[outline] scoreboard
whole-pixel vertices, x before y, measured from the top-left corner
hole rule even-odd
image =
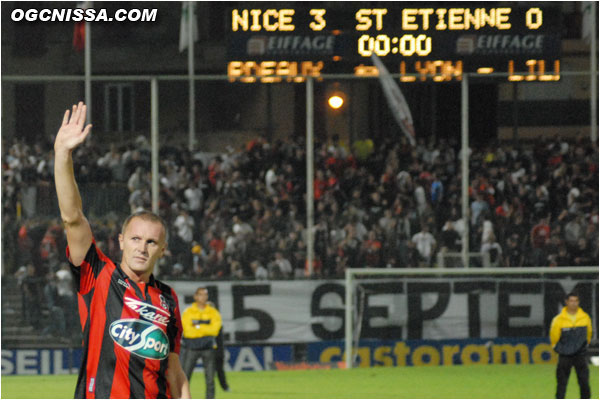
[[[378,3],[389,6],[377,8],[360,8],[361,2],[349,2],[335,8],[319,7],[333,3],[262,3],[260,8],[234,8],[227,11],[227,69],[230,79],[252,82],[257,78],[264,82],[291,81],[303,81],[305,77],[333,73],[353,74],[357,76],[376,76],[377,72],[370,59],[372,53],[377,54],[392,74],[400,74],[400,81],[442,81],[461,80],[464,72],[486,74],[498,72],[508,73],[507,79],[514,81],[523,80],[554,81],[560,78],[561,17],[560,8],[550,3],[520,2],[516,3],[466,2],[462,4],[443,2],[402,2]],[[262,7],[262,4],[289,5],[300,4],[292,7]],[[504,7],[491,7],[499,3]]]

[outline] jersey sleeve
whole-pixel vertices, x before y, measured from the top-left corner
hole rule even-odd
[[[586,322],[587,332],[587,344],[589,345],[590,342],[592,337],[593,331],[591,320],[591,318],[586,313],[587,324]]]
[[[204,336],[212,336],[216,337],[218,334],[222,326],[222,321],[221,316],[219,312],[216,308],[210,307],[210,314],[211,316],[209,325],[203,325],[204,331]]]
[[[182,333],[184,338],[186,338],[190,337],[190,333],[193,328],[192,318],[191,317],[192,311],[191,306],[188,306],[181,315],[182,329],[183,329]]]
[[[551,346],[554,348],[558,342],[560,338],[561,334],[561,328],[560,324],[558,320],[558,316],[555,316],[552,321],[551,323],[550,332],[550,338]]]
[[[175,306],[172,313],[172,317],[169,323],[168,328],[168,335],[170,343],[170,351],[179,354],[180,350],[181,340],[183,328],[182,327],[182,323],[177,295],[173,289],[171,289],[171,294],[174,300]]]
[[[69,247],[66,248],[66,254],[73,274],[75,278],[75,283],[78,293],[83,295],[89,292],[93,288],[95,287],[96,279],[99,274],[106,264],[107,258],[101,251],[101,250],[97,248],[95,240],[92,240],[92,242],[81,265],[77,266],[73,265],[70,260],[70,254]]]

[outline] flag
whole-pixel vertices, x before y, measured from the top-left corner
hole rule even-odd
[[[398,85],[391,76],[385,66],[376,54],[372,53],[371,58],[378,72],[380,82],[392,114],[403,132],[413,146],[416,144],[415,139],[415,134],[411,112],[405,99]]]
[[[85,21],[75,22],[73,37],[73,47],[75,51],[80,52],[84,50],[85,46]]]
[[[182,10],[180,24],[179,52],[183,52],[188,46],[188,39],[189,37],[188,26],[189,19],[188,14],[191,7],[193,15],[192,21],[193,25],[192,28],[193,38],[194,42],[198,41],[199,36],[198,31],[197,19],[195,13],[195,3],[190,1],[182,2]]]
[[[73,36],[73,40],[72,44],[75,51],[80,52],[85,49],[85,21],[80,21],[75,23],[74,31]],[[77,8],[84,9],[90,8],[92,4],[90,1],[86,1],[77,3]]]
[[[587,44],[591,44],[591,35],[596,33],[592,33],[592,19],[594,16],[592,13],[592,2],[586,1],[580,3],[582,13],[582,17],[581,34],[582,38]]]

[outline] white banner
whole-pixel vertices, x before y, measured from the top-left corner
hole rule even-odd
[[[380,82],[391,112],[403,132],[409,140],[412,146],[415,146],[415,132],[411,113],[407,103],[398,85],[394,80],[383,63],[382,63],[377,54],[373,52],[371,58],[378,71]]]
[[[361,281],[355,292],[363,295],[355,297],[364,308],[361,332],[361,338],[381,338],[398,340],[488,338],[501,337],[546,337],[552,319],[561,309],[565,294],[574,289],[579,292],[582,307],[592,316],[593,326],[597,326],[598,304],[598,280],[550,280],[479,278],[411,279],[376,281]],[[223,317],[227,343],[291,343],[341,339],[344,335],[344,280],[327,281],[199,282],[168,282],[178,294],[182,312],[193,300],[192,295],[198,286],[204,285],[208,288],[210,301],[215,302]]]

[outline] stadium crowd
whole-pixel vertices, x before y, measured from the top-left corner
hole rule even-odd
[[[571,142],[557,139],[542,140],[528,145],[495,144],[486,148],[470,150],[470,214],[467,222],[461,218],[460,147],[456,140],[421,139],[413,148],[401,137],[387,137],[375,143],[370,140],[356,141],[351,148],[335,138],[314,145],[315,245],[314,271],[317,277],[342,277],[346,268],[366,267],[379,268],[429,267],[438,265],[437,253],[459,252],[465,223],[470,224],[470,251],[488,253],[492,267],[595,265],[598,255],[598,150],[583,139]],[[161,261],[159,275],[175,279],[268,279],[306,277],[306,163],[304,137],[270,143],[261,137],[239,149],[216,155],[189,152],[184,146],[168,146],[161,148],[159,210],[171,228],[168,255]],[[36,187],[53,187],[53,151],[38,144],[32,147],[17,141],[5,144],[2,160],[3,226],[3,273],[25,276],[32,265],[35,276],[52,278],[65,261],[65,241],[58,214],[40,217],[36,208]],[[82,184],[103,185],[117,182],[129,195],[130,211],[151,207],[150,144],[142,137],[127,145],[104,148],[93,137],[73,155],[77,178]],[[126,215],[112,212],[101,215],[88,215],[98,244],[112,259],[118,259],[120,223]]]

